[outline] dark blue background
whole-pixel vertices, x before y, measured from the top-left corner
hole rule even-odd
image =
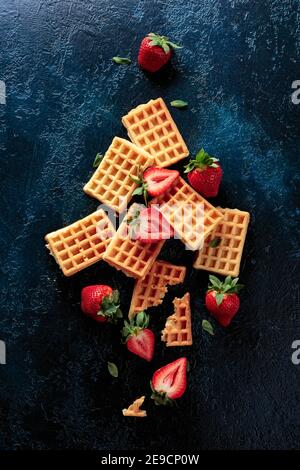
[[[296,210],[300,143],[299,130],[300,106],[291,104],[292,82],[300,77],[299,2],[290,0],[184,0],[180,1],[118,0],[0,0],[0,77],[7,85],[7,105],[0,105],[1,257],[0,338],[7,342],[7,365],[0,366],[0,449],[92,448],[103,449],[215,449],[294,448],[299,446],[300,432],[299,396],[300,368],[291,363],[291,342],[300,338],[299,243],[299,214]],[[96,325],[81,314],[79,304],[81,288],[89,283],[108,282],[119,288],[123,297],[124,312],[128,308],[133,282],[101,262],[72,278],[64,278],[44,247],[44,235],[95,210],[98,202],[84,195],[82,188],[92,173],[92,163],[97,152],[104,152],[115,135],[126,137],[120,119],[133,106],[159,96],[166,100],[183,99],[189,102],[189,109],[171,111],[193,155],[201,146],[221,159],[224,176],[217,203],[251,212],[251,223],[242,264],[241,281],[246,284],[239,313],[227,330],[215,325],[216,334],[213,338],[201,330],[201,319],[210,318],[202,305],[208,274],[189,270],[185,285],[172,288],[162,307],[153,311],[152,322],[158,341],[154,363],[148,364],[126,352],[114,327]],[[143,393],[149,394],[149,380],[155,368],[185,353],[191,362],[188,389],[177,410],[156,408],[147,400],[148,419],[138,421],[121,417],[121,409]],[[192,294],[194,346],[183,350],[167,349],[159,340],[159,332],[171,311],[173,295],[184,293],[188,288]],[[166,34],[184,46],[166,70],[154,77],[147,76],[135,65],[140,39],[150,31]],[[192,254],[184,251],[180,242],[169,242],[163,254],[164,258],[191,266]],[[132,57],[131,66],[116,66],[110,59],[116,55]],[[120,377],[114,380],[107,372],[107,360],[119,365]]]

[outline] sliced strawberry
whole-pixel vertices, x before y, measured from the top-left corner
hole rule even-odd
[[[144,173],[143,178],[147,185],[147,190],[150,195],[155,197],[165,193],[169,190],[174,183],[175,183],[179,176],[179,172],[175,170],[171,170],[163,168],[155,167],[149,167]]]
[[[148,361],[151,361],[153,357],[154,351],[155,337],[153,332],[149,329],[145,329],[140,331],[135,335],[130,337],[127,342],[127,349],[131,352]]]
[[[150,207],[142,210],[139,216],[139,225],[136,227],[135,236],[141,243],[154,243],[165,239],[169,239],[173,237],[174,233],[173,229],[161,213],[154,207]]]
[[[173,400],[180,398],[186,390],[186,380],[187,358],[182,357],[157,370],[153,375],[151,383],[151,386],[153,393],[151,397],[157,405],[162,405],[171,404]]]
[[[122,330],[122,335],[129,351],[148,361],[151,361],[154,353],[155,339],[154,333],[147,327],[149,322],[149,316],[144,313],[146,312],[139,312],[134,319],[129,322],[125,321],[124,326]]]

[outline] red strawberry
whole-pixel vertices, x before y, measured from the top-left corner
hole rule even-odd
[[[157,370],[153,375],[151,382],[152,393],[151,398],[155,400],[155,405],[163,405],[172,404],[173,400],[180,398],[184,393],[186,389],[186,380],[187,358],[182,357]]]
[[[147,185],[147,191],[151,196],[155,197],[163,194],[168,191],[171,187],[177,180],[179,176],[179,172],[176,170],[171,170],[163,168],[155,167],[150,167],[145,171],[143,176],[145,181]]]
[[[240,301],[237,294],[243,286],[241,284],[237,284],[238,278],[233,279],[228,275],[223,283],[216,277],[210,274],[209,278],[210,282],[209,289],[206,294],[205,301],[206,306],[209,311],[218,321],[222,326],[227,327],[240,308]]]
[[[146,312],[139,312],[134,319],[129,322],[125,321],[124,326],[122,330],[122,335],[125,339],[126,346],[129,351],[150,362],[153,358],[155,341],[154,333],[149,329],[147,327],[149,323],[149,316],[144,313]]]
[[[153,206],[148,208],[143,209],[139,212],[136,217],[133,217],[129,223],[130,225],[130,230],[129,234],[131,238],[138,240],[142,243],[146,244],[151,243],[155,243],[161,240],[169,239],[173,237],[174,233],[173,229],[161,213]]]
[[[153,33],[149,33],[142,41],[140,47],[138,57],[138,64],[144,69],[152,73],[157,71],[164,65],[168,62],[172,54],[172,49],[182,48],[170,41],[167,37],[158,35]]]
[[[119,292],[106,285],[92,285],[86,287],[82,289],[81,296],[81,308],[83,312],[87,315],[92,317],[95,321],[100,322],[115,322],[122,317],[122,313],[119,307]]]
[[[206,197],[213,197],[217,196],[222,177],[222,169],[220,165],[216,163],[219,160],[213,157],[206,153],[203,148],[197,153],[197,154],[194,160],[190,160],[189,164],[185,168],[185,173],[188,173],[188,179],[192,187],[201,194]]]

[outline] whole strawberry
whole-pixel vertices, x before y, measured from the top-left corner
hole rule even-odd
[[[119,318],[122,318],[122,313],[120,309],[120,304],[119,293],[117,290],[113,290],[109,285],[91,285],[82,289],[81,296],[81,308],[84,313],[92,318],[99,323],[108,322],[116,323]]]
[[[129,323],[126,321],[124,322],[124,326],[122,330],[122,335],[125,343],[129,351],[148,361],[152,360],[154,352],[155,340],[154,333],[148,328],[149,321],[149,317],[146,313],[142,311],[137,314]]]
[[[188,178],[189,182],[193,188],[205,197],[213,197],[217,196],[223,173],[220,165],[217,158],[212,157],[202,148],[196,155],[195,159],[190,160],[189,164],[185,166],[185,173],[188,173]]]
[[[237,294],[244,286],[238,283],[238,278],[233,279],[228,275],[223,283],[216,277],[210,274],[209,278],[210,282],[206,295],[205,300],[206,307],[222,326],[227,327],[240,308],[240,300]]]
[[[138,64],[145,70],[153,73],[157,71],[166,64],[169,60],[172,54],[172,49],[177,49],[181,48],[181,47],[170,41],[167,37],[158,35],[154,33],[149,33],[142,41],[140,47],[138,57]]]
[[[186,389],[186,382],[187,360],[184,356],[157,370],[154,374],[150,383],[152,391],[151,397],[155,402],[156,405],[172,405],[173,401],[181,397],[184,393]]]

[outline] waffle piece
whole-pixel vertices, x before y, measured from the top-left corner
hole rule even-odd
[[[189,152],[185,143],[164,102],[162,98],[151,100],[146,104],[142,104],[130,111],[127,115],[121,119],[128,132],[128,135],[135,144],[143,148],[155,158],[155,162],[157,166],[164,167],[169,166],[188,156]]]
[[[146,410],[141,410],[140,407],[142,406],[145,399],[145,396],[142,396],[133,402],[128,408],[129,409],[123,409],[122,412],[123,416],[136,417],[146,417],[147,415]]]
[[[150,270],[143,279],[136,281],[133,292],[129,313],[129,318],[133,318],[138,312],[145,310],[150,307],[156,306],[162,303],[167,290],[167,285],[175,285],[183,282],[186,274],[186,267],[173,265],[163,261],[155,261]]]
[[[88,216],[66,227],[46,235],[45,238],[47,245],[46,246],[54,257],[62,270],[65,276],[70,276],[102,259],[105,251],[115,231],[115,230],[106,213],[101,209]]]
[[[192,345],[192,330],[191,319],[190,298],[190,294],[186,293],[182,298],[175,298],[173,302],[174,306],[174,314],[168,317],[166,323],[164,330],[162,331],[162,335],[161,340],[166,342],[166,346],[188,346]]]
[[[202,247],[205,238],[221,220],[223,216],[221,212],[209,203],[180,177],[176,183],[171,187],[169,191],[162,195],[155,198],[151,201],[151,205],[156,205],[157,209],[164,215],[166,219],[174,229],[175,233],[175,238],[181,239],[185,244],[187,248],[194,251]]]
[[[241,259],[250,217],[250,213],[234,209],[227,209],[217,208],[225,216],[217,225],[205,240],[203,248],[197,254],[194,264],[194,268],[212,272],[227,276],[228,275],[235,277],[239,275]],[[210,241],[220,238],[219,245],[215,248],[209,246]]]
[[[138,173],[139,167],[143,170],[152,165],[154,161],[153,157],[140,147],[122,138],[115,137],[100,164],[87,184],[83,188],[86,193],[91,196],[106,204],[114,210],[118,212],[124,211],[132,197],[132,193],[136,189],[137,185],[130,177],[130,175],[137,177]]]
[[[128,276],[139,279],[144,278],[156,259],[163,245],[165,240],[149,244],[144,244],[137,240],[131,239],[128,233],[128,226],[127,222],[135,213],[141,209],[140,205],[135,203],[130,208],[127,215],[122,222],[114,236],[112,238],[103,257],[105,261],[117,269],[123,271]]]

